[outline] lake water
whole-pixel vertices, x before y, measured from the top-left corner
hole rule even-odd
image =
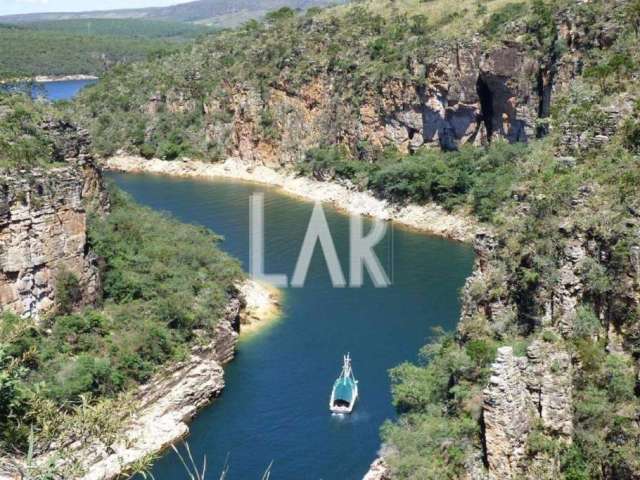
[[[66,100],[70,100],[74,97],[85,87],[96,83],[98,80],[68,80],[64,81],[42,82],[12,84],[1,87],[7,90],[30,91],[32,98],[43,97],[51,101]]]
[[[269,327],[240,340],[237,358],[226,367],[226,387],[222,395],[196,417],[188,441],[198,463],[206,456],[208,479],[216,479],[227,461],[229,468],[226,480],[258,480],[271,461],[273,480],[361,480],[380,445],[379,429],[384,420],[393,418],[388,369],[404,361],[416,361],[419,349],[427,342],[434,326],[454,330],[459,314],[459,291],[472,268],[473,254],[470,246],[395,228],[377,248],[382,263],[393,277],[393,286],[376,290],[368,281],[362,289],[332,288],[323,257],[316,249],[305,287],[284,290],[283,317]],[[224,237],[223,248],[247,265],[249,249],[249,195],[254,192],[265,193],[265,272],[292,274],[313,205],[259,185],[226,181],[196,181],[149,175],[109,174],[110,178],[141,203],[170,213],[186,222],[205,225]],[[333,416],[327,411],[330,389],[341,368],[342,355],[350,351],[361,394],[353,414],[346,417]],[[344,270],[348,276],[348,217],[326,206],[325,211]],[[179,480],[187,478],[176,456],[172,451],[159,459],[152,470],[156,480]]]

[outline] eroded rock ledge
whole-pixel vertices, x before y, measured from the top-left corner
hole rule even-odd
[[[536,471],[553,475],[558,469],[554,459],[538,454],[532,461],[527,450],[527,438],[536,429],[570,443],[573,431],[572,384],[572,367],[569,354],[543,341],[535,341],[528,347],[526,356],[515,357],[512,347],[501,347],[498,351],[496,360],[493,366],[489,386],[485,389],[483,415],[485,430],[484,438],[490,479],[512,479],[525,475],[533,462],[536,466]]]
[[[225,386],[223,365],[234,358],[241,325],[246,311],[263,311],[270,303],[272,309],[276,307],[271,303],[277,300],[265,287],[248,279],[240,288],[238,296],[230,301],[223,319],[219,322],[211,339],[204,338],[193,348],[189,360],[169,366],[155,376],[153,380],[140,388],[136,394],[137,412],[124,428],[125,432],[120,441],[113,445],[98,444],[83,448],[82,458],[87,458],[85,468],[88,473],[80,478],[84,480],[112,480],[150,454],[157,454],[188,434],[189,430],[188,424],[204,406],[220,395]],[[242,291],[252,291],[254,295],[244,295]],[[262,321],[260,317],[252,321]]]
[[[383,458],[377,458],[371,465],[369,470],[365,476],[364,476],[363,480],[391,480],[390,470]]]

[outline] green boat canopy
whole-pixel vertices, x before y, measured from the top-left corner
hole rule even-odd
[[[344,377],[337,380],[334,386],[334,398],[337,400],[342,400],[351,403],[353,400],[355,389],[355,382],[350,378],[344,378]]]

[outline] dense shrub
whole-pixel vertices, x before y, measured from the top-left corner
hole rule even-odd
[[[516,2],[512,3],[508,3],[490,16],[484,27],[485,34],[494,35],[501,31],[506,24],[522,17],[528,8],[527,4],[523,2]]]
[[[40,128],[40,124],[47,118],[55,114],[47,106],[32,102],[23,94],[9,94],[0,90],[0,168],[28,168],[38,166],[48,167],[53,165],[54,144],[51,138]]]
[[[520,144],[510,145],[504,142],[496,142],[486,149],[466,147],[456,152],[442,152],[429,149],[422,150],[413,155],[403,156],[390,150],[380,152],[370,163],[351,158],[348,151],[340,147],[327,147],[311,149],[299,166],[300,172],[322,179],[339,178],[349,179],[362,188],[368,188],[387,198],[400,202],[405,201],[421,202],[435,201],[449,209],[468,204],[482,220],[490,220],[495,212],[512,193],[512,187],[517,178],[518,165],[524,161],[529,150],[527,146]]]
[[[53,25],[57,22],[49,22],[50,29],[38,24],[33,28],[9,28],[0,26],[0,44],[4,45],[0,52],[0,78],[9,79],[49,75],[54,76],[83,74],[102,75],[112,64],[144,60],[152,56],[162,56],[180,48],[179,44],[151,35],[147,39],[133,32],[136,26],[132,25],[129,34],[116,33],[117,26],[104,24],[105,29],[111,28],[112,34],[86,35],[87,23],[82,20],[73,24],[61,25]],[[160,27],[163,22],[156,22],[155,26]],[[169,28],[174,26],[168,23]]]
[[[56,289],[55,296],[57,303],[58,312],[62,314],[66,314],[70,313],[76,304],[81,298],[82,292],[78,278],[73,272],[63,269],[58,274],[56,278]]]
[[[387,422],[382,429],[382,439],[397,450],[386,458],[398,478],[417,480],[451,478],[457,478],[464,472],[466,460],[473,446],[473,439],[479,439],[479,425],[468,400],[474,393],[474,387],[467,381],[474,377],[464,379],[459,376],[460,372],[472,372],[472,359],[458,347],[451,337],[441,337],[422,351],[423,364],[419,365],[404,364],[391,371],[394,404],[403,415],[398,423]],[[441,448],[447,444],[445,455]],[[452,382],[452,378],[459,379]]]

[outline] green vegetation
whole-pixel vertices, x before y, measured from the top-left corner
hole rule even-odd
[[[94,75],[101,75],[114,65],[161,56],[181,48],[179,43],[150,35],[146,36],[88,35],[84,33],[74,33],[72,29],[46,30],[0,25],[0,43],[3,47],[0,51],[0,79],[14,79],[42,75],[57,76],[81,74]]]
[[[434,201],[451,210],[463,208],[489,224],[495,239],[480,276],[474,276],[465,292],[465,315],[455,336],[443,335],[423,350],[419,365],[404,364],[392,371],[394,402],[401,416],[383,427],[383,440],[391,446],[389,460],[395,480],[460,478],[471,457],[482,451],[481,399],[498,346],[511,345],[520,356],[534,340],[571,355],[573,373],[573,435],[571,444],[537,424],[527,440],[528,459],[557,459],[556,478],[565,480],[631,478],[640,470],[638,363],[640,356],[640,314],[637,301],[637,255],[640,202],[640,54],[638,50],[639,2],[502,1],[460,2],[398,0],[392,3],[367,1],[326,11],[311,10],[300,16],[285,8],[270,14],[264,23],[249,22],[240,29],[198,39],[191,48],[141,64],[113,68],[98,86],[82,93],[72,112],[91,130],[98,152],[108,155],[123,147],[143,155],[171,159],[185,155],[209,161],[219,160],[226,150],[224,141],[211,140],[213,129],[223,130],[232,120],[233,84],[264,99],[276,90],[284,94],[310,87],[319,76],[330,75],[334,81],[330,100],[336,107],[327,124],[358,116],[366,97],[374,109],[389,80],[421,86],[425,72],[411,65],[427,65],[432,55],[480,30],[483,48],[516,39],[534,60],[554,71],[577,63],[576,76],[557,83],[549,113],[538,132],[550,135],[521,146],[495,141],[483,148],[465,147],[451,153],[420,149],[407,155],[361,143],[350,145],[329,136],[296,165],[302,174],[350,183],[400,203]],[[187,290],[163,291],[156,283],[173,289],[160,253],[134,250],[123,240],[139,236],[129,214],[114,212],[110,220],[96,220],[90,236],[95,249],[107,259],[105,312],[64,313],[73,297],[73,278],[62,282],[60,313],[49,334],[36,333],[43,345],[71,336],[75,340],[55,355],[73,355],[72,380],[60,386],[55,363],[30,368],[28,350],[0,352],[6,373],[0,380],[0,395],[6,400],[5,417],[19,412],[32,378],[42,379],[47,400],[76,402],[85,393],[110,396],[147,377],[155,365],[181,354],[175,339],[190,340],[193,329],[212,317],[188,299],[202,287],[187,285]],[[135,345],[107,354],[100,331],[111,329],[122,318],[139,324],[154,347],[139,353]],[[15,158],[40,158],[44,151],[29,127],[37,122],[19,116],[8,123],[26,132],[27,148],[5,141]],[[278,139],[277,113],[266,107],[257,116],[256,126],[266,140]],[[562,37],[558,20],[567,17],[576,29],[588,24],[582,35]],[[562,317],[562,296],[575,295],[579,305],[569,318]],[[88,358],[87,344],[102,356]],[[224,299],[223,289],[213,298]],[[559,374],[559,363],[550,368]],[[174,236],[175,243],[188,241]]]
[[[34,103],[24,95],[11,95],[0,92],[0,168],[48,167],[55,166],[55,145],[53,139],[39,126],[47,119],[56,115],[48,104]]]
[[[466,350],[460,347],[451,336],[447,335],[439,338],[422,350],[421,355],[424,362],[420,365],[404,364],[391,371],[395,406],[402,415],[397,423],[386,422],[382,430],[383,441],[393,446],[400,453],[393,464],[394,478],[421,479],[448,479],[459,478],[463,475],[473,443],[468,438],[478,438],[480,433],[479,417],[480,411],[479,399],[482,387],[488,379],[487,359],[493,361],[493,357],[485,358],[485,352],[476,357],[473,352],[484,351],[486,346],[477,345]],[[451,386],[451,377],[456,374],[457,384]]]
[[[640,69],[635,2],[623,2],[612,11],[611,2],[463,2],[450,7],[439,1],[421,3],[406,0],[387,5],[369,2],[296,16],[286,9],[271,14],[266,23],[248,22],[242,29],[199,40],[191,51],[108,75],[100,87],[81,94],[78,114],[94,133],[99,150],[107,155],[124,145],[131,150],[170,159],[182,154],[215,162],[226,145],[209,143],[202,125],[224,128],[231,120],[230,84],[240,84],[266,98],[274,85],[289,91],[301,91],[325,74],[333,78],[331,101],[340,106],[328,123],[358,116],[365,99],[374,107],[390,80],[420,85],[425,74],[411,62],[425,62],[447,42],[469,40],[463,32],[482,31],[482,47],[500,44],[504,38],[517,39],[533,58],[552,69],[575,61],[568,48],[580,48],[581,71],[554,94],[549,114],[537,132],[550,134],[523,146],[495,141],[485,148],[466,147],[454,152],[420,150],[407,154],[366,144],[348,145],[328,135],[324,144],[308,151],[297,167],[302,174],[347,182],[395,201],[434,201],[451,210],[464,208],[491,225],[496,237],[495,250],[486,261],[486,274],[469,284],[470,309],[454,337],[444,336],[425,349],[420,365],[403,365],[392,371],[394,402],[401,415],[396,422],[385,424],[381,435],[390,448],[389,462],[396,480],[459,478],[475,454],[482,451],[481,402],[497,347],[510,344],[521,356],[534,339],[571,355],[574,367],[574,432],[571,446],[539,424],[532,430],[526,446],[530,459],[555,458],[559,466],[553,478],[621,479],[639,470],[637,365],[640,352],[640,315],[628,292],[635,291],[632,247],[638,245],[640,108],[637,80]],[[558,301],[576,240],[587,246],[574,272],[582,284],[581,305],[566,331],[548,307]],[[560,34],[558,20],[564,16],[590,25],[578,45],[569,46]],[[259,117],[259,127],[265,140],[278,137],[276,113],[266,107]],[[181,101],[150,114],[139,107],[156,95]],[[606,339],[608,327],[623,335],[624,353],[611,354]],[[221,105],[210,119],[205,112],[213,105]],[[558,363],[550,368],[559,374]]]
[[[459,478],[466,469],[464,461],[482,449],[479,410],[481,391],[488,381],[486,368],[499,345],[523,345],[536,338],[553,345],[555,349],[567,351],[573,357],[573,431],[571,446],[538,425],[527,440],[529,458],[556,458],[559,467],[553,477],[568,480],[630,478],[640,470],[640,431],[636,417],[640,404],[636,367],[640,352],[640,316],[636,305],[627,301],[630,289],[638,289],[625,280],[632,268],[632,246],[637,244],[637,211],[640,194],[640,164],[638,154],[638,100],[640,92],[634,79],[640,71],[634,16],[620,23],[620,34],[613,45],[585,52],[586,73],[555,99],[550,124],[555,128],[548,139],[534,142],[512,159],[506,171],[497,170],[492,193],[505,192],[492,200],[491,216],[484,217],[492,222],[498,242],[482,280],[476,279],[467,291],[477,308],[460,323],[457,340],[442,338],[429,347],[421,365],[404,365],[392,371],[394,400],[402,414],[399,420],[383,427],[383,440],[397,450],[388,457],[396,479]],[[545,314],[545,304],[561,285],[561,268],[567,264],[567,249],[581,236],[593,243],[576,270],[584,286],[583,303],[576,310],[571,333],[541,327],[539,319]],[[559,126],[569,125],[584,136],[583,145],[567,144]],[[615,354],[608,343],[607,326],[624,336],[624,351]],[[411,196],[423,183],[409,173],[417,168],[413,162],[402,178],[411,178],[401,186]],[[626,101],[619,130],[612,124],[606,108]],[[577,7],[580,15],[599,16],[606,2],[594,2]],[[439,155],[454,169],[465,150],[452,154],[438,154],[429,162],[435,167]],[[615,132],[605,145],[590,140],[606,127]],[[495,304],[508,306],[502,314],[488,317],[484,310]],[[383,187],[395,184],[397,176],[385,179]],[[563,163],[562,155],[572,154],[571,163]],[[345,176],[343,168],[334,168],[335,176]],[[494,145],[480,156],[493,156]],[[490,28],[493,33],[499,30],[497,19]],[[419,153],[410,159],[420,162],[424,155]],[[430,173],[429,178],[436,182],[440,174]],[[469,193],[473,197],[475,186],[471,182]],[[311,164],[322,164],[313,157]]]
[[[116,190],[111,193],[112,211],[107,217],[92,215],[89,224],[90,248],[104,259],[104,294],[102,308],[73,311],[70,307],[77,288],[77,278],[63,271],[58,278],[58,310],[41,325],[35,325],[33,321],[5,313],[0,322],[0,448],[26,449],[31,428],[35,435],[36,447],[40,448],[63,435],[73,435],[72,423],[83,421],[81,415],[88,407],[95,413],[113,407],[113,401],[132,387],[147,380],[157,367],[171,360],[183,358],[190,344],[212,332],[242,274],[238,263],[217,249],[219,238],[203,228],[181,224],[170,218],[137,205]],[[119,406],[109,421],[118,423]],[[60,410],[59,418],[49,417],[54,410]]]
[[[88,36],[101,36],[135,38],[160,38],[178,40],[190,39],[214,31],[210,27],[188,23],[134,19],[101,19],[75,19],[42,21],[30,23],[21,23],[15,28],[37,31],[58,32],[68,34]]]
[[[337,178],[350,180],[361,188],[374,190],[383,197],[398,201],[411,201],[421,203],[433,200],[449,209],[466,205],[483,221],[491,220],[496,209],[510,196],[521,166],[531,152],[527,146],[522,144],[510,145],[504,142],[495,142],[486,150],[468,146],[456,152],[447,153],[431,149],[421,150],[410,156],[404,156],[395,151],[387,149],[373,163],[366,163],[348,156],[348,151],[335,147],[311,149],[299,167],[300,172],[320,178]]]
[[[371,102],[380,97],[382,87],[391,80],[411,82],[416,85],[424,83],[424,71],[415,67],[458,41],[468,41],[473,26],[482,27],[495,12],[502,12],[511,2],[496,0],[486,3],[487,13],[477,16],[475,0],[457,2],[404,0],[395,2],[393,9],[385,2],[360,2],[337,8],[324,10],[312,9],[299,15],[286,8],[270,13],[265,22],[250,21],[238,29],[199,38],[190,49],[146,63],[130,65],[125,69],[115,69],[103,78],[97,88],[80,94],[77,114],[90,129],[99,153],[109,155],[122,148],[143,155],[169,159],[178,154],[209,161],[216,161],[227,151],[229,136],[214,139],[202,129],[207,122],[224,123],[230,121],[231,86],[240,85],[259,93],[262,100],[267,100],[274,85],[291,91],[300,91],[325,74],[332,79],[332,101],[343,108],[345,117],[358,117],[358,108],[366,101]],[[278,139],[275,112],[265,111],[260,123],[267,139]],[[159,103],[158,109],[147,109],[151,97],[167,100]],[[328,146],[333,146],[333,140],[327,139]]]

